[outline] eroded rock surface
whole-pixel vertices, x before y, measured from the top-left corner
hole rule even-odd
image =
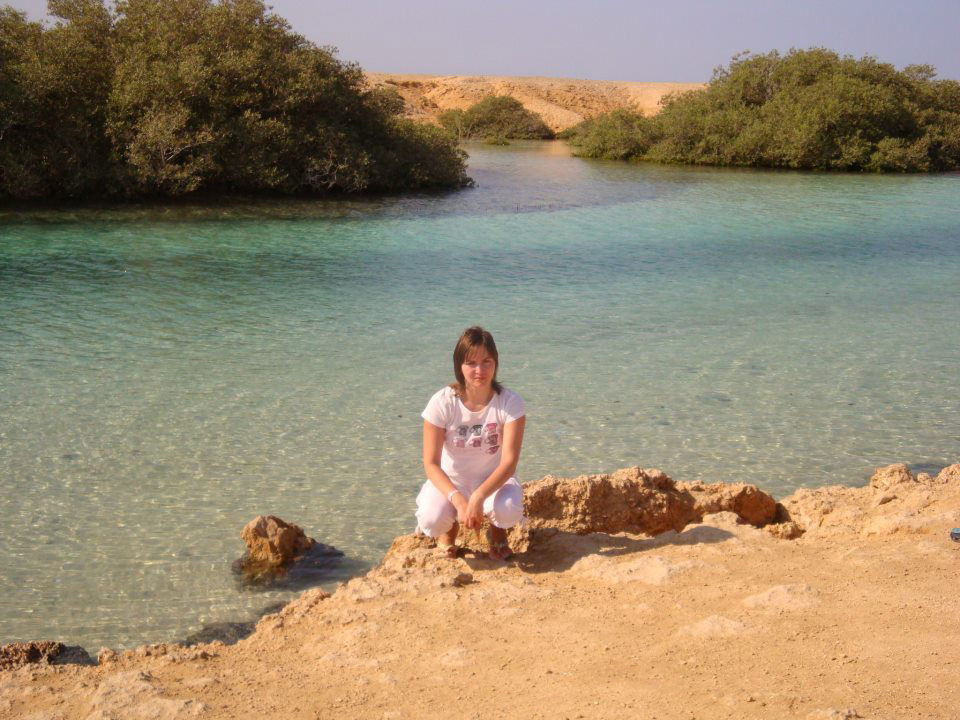
[[[852,533],[865,536],[944,531],[960,523],[960,514],[955,510],[957,497],[960,493],[960,464],[954,464],[943,469],[935,478],[923,472],[915,476],[905,464],[899,463],[876,469],[868,485],[861,487],[831,486],[813,489],[801,489],[782,501],[783,512],[809,537],[838,536]]]
[[[234,563],[233,569],[244,586],[271,586],[277,584],[308,584],[316,581],[318,574],[326,572],[330,567],[339,563],[344,554],[335,548],[318,542],[307,536],[301,528],[274,516],[258,516],[244,527],[241,535],[248,548],[247,553]]]
[[[250,563],[268,566],[285,566],[312,548],[315,541],[307,536],[299,526],[288,523],[274,516],[258,516],[244,527],[241,536],[247,546]]]
[[[678,483],[677,488],[682,491],[687,491],[693,496],[695,513],[701,517],[708,514],[727,511],[735,513],[744,522],[761,527],[773,522],[777,514],[777,504],[773,497],[753,486],[742,483],[713,483],[707,484],[696,482],[694,483]]]
[[[74,646],[67,646],[60,642],[48,641],[35,641],[33,642],[13,643],[0,646],[0,670],[16,668],[31,664],[38,664],[42,665],[75,663],[80,664],[93,664],[93,660],[82,647]]]
[[[776,500],[754,486],[744,484],[704,483],[678,484],[660,470],[631,467],[618,470],[612,474],[585,475],[570,479],[548,476],[524,487],[525,508],[531,528],[551,527],[563,531],[579,533],[602,532],[608,533],[629,532],[657,535],[668,530],[680,531],[688,524],[701,521],[704,515],[721,512],[733,512],[743,521],[759,527],[773,522],[777,514]]]
[[[530,528],[552,527],[562,531],[583,534],[594,532],[616,533],[627,531],[655,535],[668,530],[679,530],[698,518],[694,500],[689,493],[678,490],[672,479],[659,470],[632,467],[618,470],[612,474],[583,475],[570,479],[549,475],[524,487],[524,504]]]

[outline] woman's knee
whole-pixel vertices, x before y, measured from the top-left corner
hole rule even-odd
[[[437,537],[447,532],[452,528],[456,518],[456,511],[452,504],[430,485],[430,487],[424,487],[417,499],[417,509],[415,514],[418,522],[419,529],[426,535],[430,537]]]
[[[512,478],[492,496],[492,506],[489,514],[492,523],[498,527],[506,529],[517,525],[523,519],[523,488]]]

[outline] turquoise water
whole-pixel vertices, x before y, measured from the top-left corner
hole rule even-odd
[[[604,471],[631,464],[660,467],[679,480],[747,481],[782,496],[801,486],[863,482],[873,466],[900,460],[933,472],[960,456],[960,176],[882,177],[629,166],[572,159],[559,143],[471,149],[471,172],[479,187],[457,193],[359,201],[288,201],[0,213],[0,642],[48,637],[95,649],[181,639],[208,623],[247,620],[293,591],[240,592],[230,572],[244,523],[259,513],[275,513],[347,553],[348,561],[332,582],[378,561],[394,536],[413,528],[412,503],[420,481],[420,412],[430,394],[451,379],[450,353],[462,328],[478,322],[493,330],[501,352],[501,379],[525,398],[529,416],[520,479]]]

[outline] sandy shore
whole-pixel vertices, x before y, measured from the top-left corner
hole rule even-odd
[[[658,112],[660,100],[665,94],[703,88],[703,83],[642,82],[617,82],[562,78],[478,76],[449,76],[397,74],[366,72],[369,85],[392,87],[399,91],[406,104],[406,114],[415,119],[433,122],[440,113],[452,109],[465,109],[488,95],[511,95],[520,101],[526,108],[539,114],[551,129],[559,131],[575,125],[587,117],[625,107],[632,108],[649,115]]]
[[[54,720],[65,718],[635,718],[953,718],[960,706],[960,594],[956,593],[960,545],[949,538],[949,528],[960,525],[960,464],[933,476],[912,476],[902,465],[877,474],[868,487],[803,490],[783,501],[777,520],[793,521],[756,529],[728,511],[705,515],[702,521],[653,536],[630,532],[578,534],[542,523],[524,535],[530,547],[511,564],[493,562],[474,552],[455,560],[438,558],[427,541],[409,536],[398,539],[380,567],[342,587],[332,596],[315,589],[259,623],[256,633],[235,645],[152,646],[121,654],[104,653],[99,667],[31,666],[0,672],[0,717]],[[657,490],[648,492],[646,510],[669,511]],[[584,494],[572,497],[571,518],[584,518]],[[676,497],[707,493],[681,486]],[[593,516],[620,523],[602,507]],[[733,493],[725,491],[729,506],[741,511]],[[595,487],[595,479],[586,478],[577,487]]]

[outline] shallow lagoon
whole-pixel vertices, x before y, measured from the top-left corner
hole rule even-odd
[[[419,482],[419,412],[432,392],[450,379],[450,353],[461,328],[478,321],[493,330],[501,350],[501,380],[525,396],[529,417],[520,479],[610,470],[629,464],[660,467],[676,478],[752,482],[780,496],[802,486],[863,482],[873,466],[902,460],[929,472],[960,458],[960,176],[890,177],[634,166],[572,159],[560,143],[470,148],[475,189],[436,195],[327,202],[281,201],[0,213],[0,641],[49,638],[96,648],[181,639],[208,623],[245,620],[293,593],[238,591],[229,564],[243,551],[238,532],[256,513],[277,513],[350,557],[333,583],[378,561],[394,536],[413,528],[412,503]]]

